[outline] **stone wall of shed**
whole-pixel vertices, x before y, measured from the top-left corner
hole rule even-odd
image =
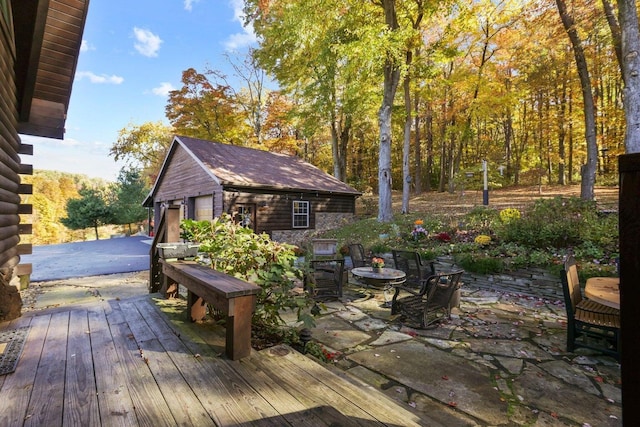
[[[315,212],[315,229],[293,230],[275,230],[271,232],[271,239],[280,242],[284,242],[299,246],[306,244],[310,244],[311,240],[320,233],[326,231],[341,227],[353,221],[355,217],[353,213],[329,213]]]

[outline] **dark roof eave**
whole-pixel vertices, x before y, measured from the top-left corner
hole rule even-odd
[[[232,189],[258,190],[269,190],[287,192],[292,192],[313,193],[350,195],[358,197],[363,195],[363,193],[355,191],[342,191],[330,190],[307,188],[296,188],[281,186],[253,185],[241,184],[223,181],[221,184],[224,191],[232,191]]]

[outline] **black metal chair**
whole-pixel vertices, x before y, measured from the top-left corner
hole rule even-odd
[[[305,288],[311,295],[315,299],[323,300],[330,299],[337,299],[343,296],[343,283],[344,259],[321,259],[319,260],[311,260],[309,272],[305,277]]]
[[[459,290],[461,284],[460,280],[464,270],[459,270],[452,272],[435,274],[422,281],[420,290],[416,292],[416,288],[397,285],[395,293],[392,300],[392,305],[391,314],[401,314],[403,318],[412,323],[418,324],[420,328],[426,328],[446,318],[450,319],[454,293]],[[399,297],[402,290],[410,295]]]
[[[612,308],[590,300],[583,298],[575,259],[572,255],[566,257],[561,275],[567,318],[567,351],[571,352],[577,347],[583,347],[602,352],[620,360],[621,343],[620,338],[620,313],[618,309]]]
[[[361,244],[358,243],[354,244],[349,244],[349,254],[351,258],[352,262],[354,268],[361,267],[369,266],[371,264],[371,260],[365,256],[364,248]]]
[[[418,289],[421,287],[423,282],[428,276],[436,274],[434,261],[424,262],[418,251],[392,249],[392,252],[395,268],[404,271],[406,275],[406,286],[412,286]]]

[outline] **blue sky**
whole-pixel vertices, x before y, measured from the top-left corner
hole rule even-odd
[[[34,145],[34,155],[23,157],[23,163],[32,164],[34,168],[84,174],[114,181],[122,165],[108,155],[110,147],[117,139],[119,130],[128,125],[160,120],[167,123],[164,113],[168,90],[180,88],[182,71],[191,67],[202,73],[207,68],[219,70],[230,76],[233,74],[225,54],[242,56],[249,45],[255,45],[255,38],[252,32],[242,26],[242,0],[91,0],[67,116],[65,139],[61,140],[21,136],[23,142]]]

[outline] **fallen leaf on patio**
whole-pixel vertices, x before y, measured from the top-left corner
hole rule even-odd
[[[556,418],[558,418],[558,414],[556,412],[552,412],[550,413],[551,417]]]
[[[443,375],[442,378],[444,380],[448,380],[449,379],[447,375]]]
[[[379,357],[381,355],[377,354],[374,354],[375,357]]]
[[[414,408],[416,407],[416,403],[414,402],[409,402],[408,405]]]
[[[618,419],[618,417],[614,415],[609,415],[609,418],[614,419]]]
[[[448,406],[453,407],[457,407],[457,403],[453,401],[450,401],[448,404]]]
[[[194,356],[195,358],[199,358],[202,356],[199,354],[195,354]]]
[[[598,376],[597,376],[594,378],[596,382],[602,383],[604,381],[602,377]]]
[[[607,397],[607,401],[610,403],[615,403],[614,399],[608,398]]]

